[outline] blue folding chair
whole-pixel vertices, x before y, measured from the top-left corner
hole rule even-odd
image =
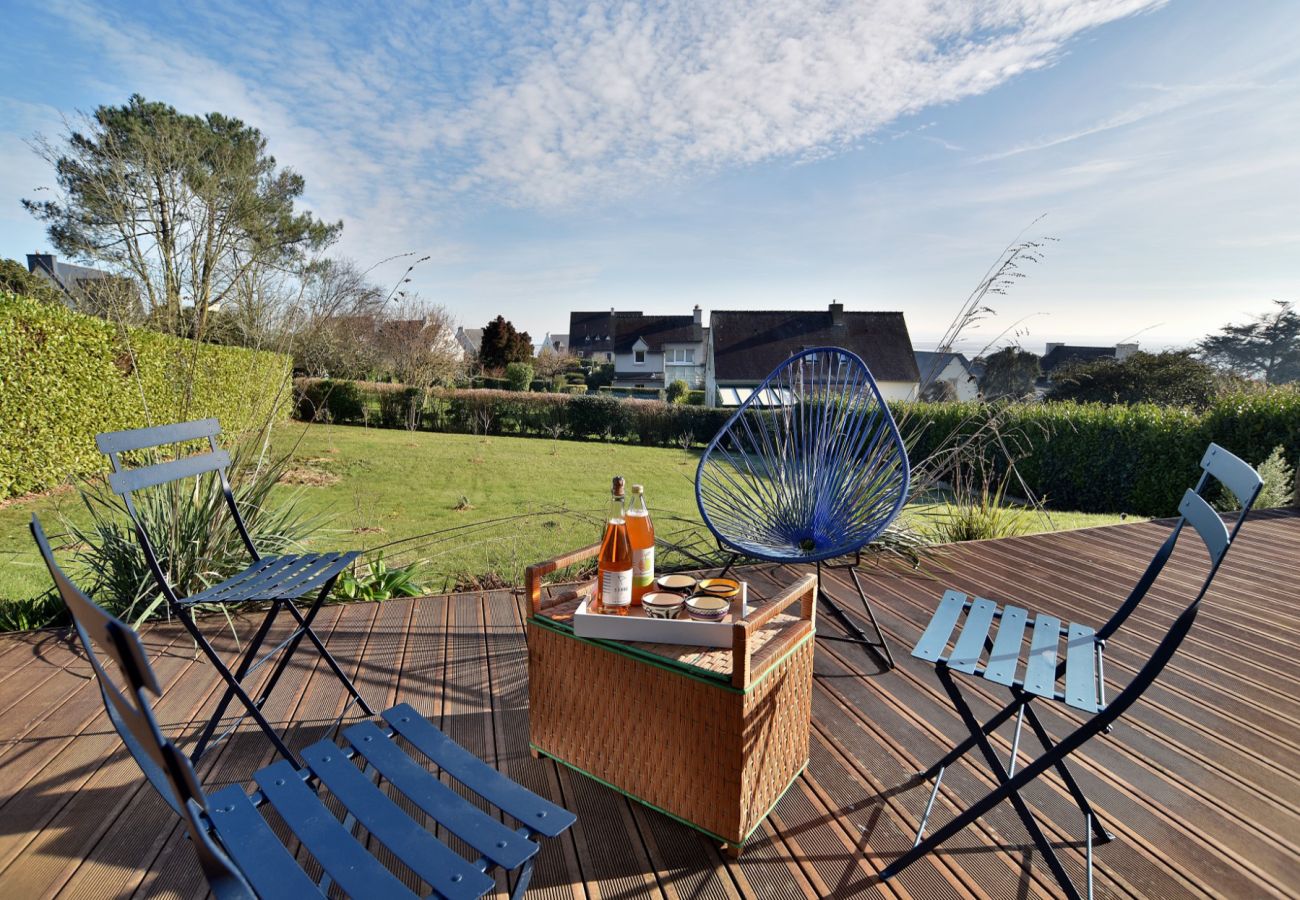
[[[1081,896],[1019,791],[1049,769],[1054,769],[1084,816],[1087,896],[1093,895],[1093,843],[1112,841],[1067,765],[1065,759],[1095,735],[1106,731],[1148,689],[1171,659],[1194,622],[1201,603],[1263,484],[1251,466],[1212,443],[1201,461],[1202,474],[1195,488],[1186,491],[1179,508],[1180,517],[1124,602],[1100,629],[1077,623],[1064,624],[1054,617],[947,590],[911,655],[935,664],[937,676],[970,734],[918,778],[935,782],[918,827],[914,846],[884,870],[881,877],[890,879],[1004,801],[1009,799],[1067,897]],[[1186,525],[1197,531],[1208,553],[1208,571],[1196,595],[1128,685],[1112,699],[1107,700],[1103,656],[1108,641],[1136,609],[1162,571]],[[929,837],[922,839],[946,768],[977,746],[999,785]],[[1009,689],[1012,701],[981,725],[958,687],[953,672]],[[1054,741],[1030,704],[1035,700],[1062,704],[1089,718],[1060,741]],[[1203,497],[1217,481],[1234,495],[1241,507],[1230,530]],[[1002,764],[988,737],[1015,714],[1017,718],[1008,767]],[[1045,752],[1017,772],[1022,725],[1026,719]],[[1028,635],[1028,653],[1021,665]],[[1064,640],[1065,656],[1058,655]]]
[[[220,741],[212,738],[231,701],[237,698],[286,760],[299,763],[264,716],[262,709],[304,638],[312,644],[341,683],[367,716],[375,713],[311,626],[340,574],[360,555],[358,551],[313,553],[261,557],[238,509],[227,475],[231,457],[216,442],[221,427],[215,418],[96,435],[97,446],[112,463],[109,485],[123,500],[151,572],[172,613],[181,621],[227,686],[214,712],[201,731],[190,758],[196,765],[206,750]],[[188,478],[200,478],[209,473],[215,474],[234,523],[249,554],[250,564],[244,571],[192,595],[181,597],[165,574],[166,547],[160,554],[139,515],[132,495]],[[266,613],[233,672],[200,630],[191,611],[202,606],[226,607],[268,603]],[[193,441],[206,441],[209,451],[126,469],[122,454]],[[259,659],[257,655],[282,609],[297,622],[291,634]],[[248,694],[243,684],[254,671],[279,655],[256,700]],[[310,593],[316,596],[304,613],[294,602]],[[233,725],[221,737],[233,733]]]
[[[162,692],[138,635],[83,594],[58,567],[36,516],[30,527],[95,673],[110,720],[148,780],[184,822],[207,881],[218,899],[328,897],[340,890],[354,898],[418,897],[394,870],[371,854],[382,845],[409,875],[430,887],[434,896],[458,900],[481,897],[495,889],[494,868],[515,873],[514,898],[522,897],[531,879],[539,837],[558,837],[577,820],[572,813],[530,792],[460,747],[405,703],[382,712],[383,726],[369,720],[343,730],[344,746],[323,739],[304,749],[305,768],[280,760],[253,775],[258,788],[248,795],[236,784],[206,795],[188,758],[160,733],[150,701]],[[323,870],[319,881],[312,879],[264,815],[271,810]],[[430,763],[517,822],[514,829],[480,809],[425,768]],[[434,836],[436,826],[464,842],[478,857],[469,861]],[[414,821],[389,795],[397,794],[434,820],[428,828]],[[108,674],[100,654],[116,666],[116,679]],[[390,782],[392,792],[381,789],[380,779]],[[342,822],[330,806],[342,807]],[[416,752],[402,750],[399,737]],[[358,825],[370,836],[357,838]]]
[[[867,366],[856,354],[838,347],[818,347],[795,354],[775,369],[735,412],[708,445],[696,472],[696,496],[702,518],[721,546],[734,554],[724,572],[741,556],[788,564],[817,564],[820,599],[848,633],[847,637],[820,635],[823,639],[852,642],[879,650],[890,668],[895,663],[856,571],[863,550],[891,523],[907,499],[910,466],[898,429]],[[821,587],[822,566],[844,557],[853,557],[845,566],[876,634],[873,640]]]

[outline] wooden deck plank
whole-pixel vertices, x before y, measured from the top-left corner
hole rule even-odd
[[[927,664],[906,657],[947,587],[1096,626],[1114,609],[1168,529],[1165,523],[1138,524],[952,546],[941,549],[920,573],[867,565],[860,573],[901,665],[887,674],[860,648],[823,641],[817,649],[811,764],[736,861],[720,854],[710,840],[559,765],[527,755],[526,645],[519,599],[505,592],[333,607],[322,612],[324,638],[375,704],[409,701],[510,776],[580,814],[572,833],[544,845],[530,895],[545,898],[934,897],[1056,896],[1056,886],[1005,803],[946,847],[883,885],[875,874],[908,844],[929,790],[908,780],[961,736],[963,730]],[[1267,684],[1260,655],[1300,649],[1293,605],[1295,571],[1300,570],[1300,514],[1266,513],[1252,517],[1235,545],[1182,652],[1110,738],[1091,741],[1073,768],[1119,840],[1097,849],[1097,897],[1283,896],[1300,881],[1300,698],[1283,683]],[[87,665],[53,632],[0,639],[0,895],[199,897],[206,893],[189,847],[169,810],[141,782],[104,718]],[[216,679],[174,623],[150,627],[145,640],[167,689],[159,710],[167,730],[192,730],[215,701]],[[1180,552],[1132,621],[1107,647],[1108,694],[1130,678],[1198,584],[1194,571],[1198,552]],[[274,721],[290,722],[289,745],[299,747],[319,737],[343,705],[343,691],[313,653],[302,652],[267,710]],[[1079,813],[1057,782],[1041,779],[1026,794],[1074,876],[1082,877]],[[200,771],[209,788],[239,781],[272,757],[266,740],[244,727]],[[940,823],[990,787],[987,772],[965,763],[950,768],[934,817]],[[999,686],[962,678],[974,710],[986,714],[1001,697]],[[828,572],[828,587],[861,619],[851,585],[840,573]],[[1043,722],[1058,735],[1075,719],[1042,703]],[[788,577],[779,565],[744,570],[750,581]],[[1009,727],[993,743],[1007,753]]]

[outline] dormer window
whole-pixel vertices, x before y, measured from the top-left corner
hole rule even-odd
[[[634,363],[638,365],[643,365],[645,362],[645,357],[646,355],[644,350],[634,350]]]

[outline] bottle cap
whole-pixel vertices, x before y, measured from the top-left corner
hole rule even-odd
[[[615,476],[612,480],[612,493],[616,496],[623,496],[625,480],[622,476]]]
[[[638,495],[643,494],[643,486],[639,484],[633,484],[630,489],[631,494]]]

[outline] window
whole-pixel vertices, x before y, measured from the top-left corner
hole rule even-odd
[[[666,351],[666,363],[690,364],[694,364],[694,349],[682,349],[670,349]]]
[[[645,351],[641,350],[636,350],[634,353],[634,364],[641,365],[645,363]]]

